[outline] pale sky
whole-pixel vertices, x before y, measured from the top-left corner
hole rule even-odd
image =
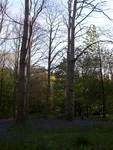
[[[23,6],[22,6],[24,2],[24,0],[8,0],[9,2],[9,4],[12,9],[11,9],[13,13],[14,11],[15,16],[17,13],[20,13],[20,9],[21,10]]]
[[[97,13],[93,16],[95,17],[91,20],[90,21],[92,25],[92,23],[95,24],[97,26],[99,26],[109,24],[111,23],[106,17],[101,14],[100,15]],[[24,2],[24,0],[9,0],[9,4],[10,4],[13,11],[14,13],[15,11],[15,14],[21,11],[19,10],[22,10],[22,5]],[[112,8],[113,4],[113,0],[107,0],[107,5],[104,7],[107,9]],[[112,10],[107,10],[106,12],[113,20],[113,10],[111,9]],[[64,1],[66,1],[68,0],[62,0],[64,4]],[[98,0],[96,1],[100,1],[102,0]],[[66,3],[67,6],[67,2]]]
[[[88,27],[89,26],[92,24],[97,26],[95,27],[98,27],[104,30],[104,28],[108,30],[108,32],[110,31],[112,41],[113,39],[113,22],[112,22],[106,17],[100,13],[101,14],[97,13],[93,13],[95,14],[93,15],[85,21]],[[21,15],[21,14],[23,15],[24,8],[22,7],[22,3],[24,3],[24,0],[9,0],[9,4],[11,5],[10,10],[11,8],[11,14],[12,16],[16,16],[17,14]],[[113,4],[113,0],[105,0],[107,1],[107,5],[103,7],[108,10],[106,12],[110,18],[113,19],[113,10],[109,8],[112,8]],[[102,33],[103,34],[102,37],[103,35],[102,39],[108,39],[106,34],[105,36],[103,31]],[[66,0],[62,0],[65,5],[67,8],[67,2],[65,2],[63,1],[68,1]],[[101,0],[96,0],[96,2],[103,1]],[[113,48],[112,44],[111,47],[112,48]],[[61,1],[59,0],[58,0],[56,1]]]
[[[101,13],[99,14],[100,13],[96,13],[94,12],[91,17],[86,20],[87,25],[90,26],[90,24],[93,24],[97,26],[95,27],[106,28],[110,30],[113,28],[113,21],[111,21]],[[9,5],[11,5],[11,12],[12,16],[15,16],[16,14],[20,15],[23,14],[24,9],[22,5],[23,3],[24,5],[24,0],[9,0]],[[112,8],[113,4],[113,0],[105,0],[107,1],[107,5],[103,6],[103,8],[107,11],[105,11],[108,16],[112,19],[113,19],[113,10]],[[62,1],[62,2],[67,8],[67,0],[56,0],[58,1]],[[99,2],[103,0],[101,0],[96,0],[96,2]],[[113,33],[113,30],[112,31]]]

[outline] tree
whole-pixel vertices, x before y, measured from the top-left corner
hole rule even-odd
[[[68,1],[68,5],[69,17],[68,22],[69,20],[68,27],[68,43],[67,58],[67,82],[66,97],[66,116],[67,120],[72,120],[74,116],[74,108],[73,93],[74,77],[74,64],[75,66],[74,58],[75,42],[75,19],[77,11],[77,2],[78,1],[74,0],[74,5],[73,2],[70,0]],[[73,10],[72,12],[72,8],[73,6]]]
[[[102,48],[101,50],[99,46],[98,48],[99,62],[100,72],[100,76],[101,86],[102,100],[102,106],[103,104],[102,110],[103,118],[106,118],[106,101],[105,94],[104,81],[102,69],[103,69],[102,62]]]
[[[20,52],[22,37],[21,39],[22,35],[22,26],[20,24],[14,23],[13,26],[14,26],[13,29],[13,33],[12,33],[15,38],[13,39],[12,44],[11,46],[13,51],[14,57],[14,72],[13,77],[14,77],[13,92],[13,119],[16,119],[17,111],[17,100],[18,84],[18,80],[19,66],[19,62]],[[21,18],[20,21],[21,23]]]
[[[107,117],[106,116],[106,111],[105,96],[104,84],[103,71],[103,61],[102,63],[103,59],[102,52],[103,51],[101,45],[100,47],[100,43],[97,43],[95,44],[91,47],[90,48],[93,53],[93,58],[94,56],[93,60],[94,59],[96,64],[97,64],[95,69],[98,69],[99,73],[100,83],[101,92],[102,106],[103,118]],[[93,42],[99,41],[99,35],[96,30],[96,27],[93,25],[89,31],[88,30],[87,36],[88,34],[87,38],[87,42],[88,42],[87,44],[95,43]]]
[[[28,40],[29,32],[29,28],[30,24],[29,26],[30,5],[30,0],[25,0],[25,15],[24,24],[23,35],[21,48],[20,55],[19,73],[18,82],[18,96],[17,111],[17,119],[16,117],[17,123],[19,123],[24,122],[26,118],[26,114],[25,110],[27,109],[25,109],[26,103],[26,58],[28,50]]]
[[[5,2],[1,1],[0,2],[0,18],[1,16],[0,21],[0,34],[2,32],[4,20],[5,18],[5,14],[7,10],[8,0],[3,1]]]
[[[43,57],[47,63],[47,75],[48,73],[47,80],[47,88],[46,92],[45,107],[45,117],[47,117],[49,110],[50,101],[51,97],[51,76],[53,69],[57,66],[57,62],[58,64],[60,58],[61,58],[63,53],[62,44],[64,41],[62,37],[63,37],[61,32],[62,24],[62,19],[61,12],[57,3],[57,2],[54,3],[51,1],[47,3],[46,9],[45,9],[42,17],[43,21],[42,25],[43,29],[44,36],[42,37],[43,51]]]
[[[31,40],[32,36],[33,26],[40,12],[43,10],[44,6],[46,0],[44,0],[40,1],[40,5],[38,8],[39,1],[37,0],[32,3],[32,1],[28,0],[29,1],[25,0],[25,15],[24,22],[23,35],[21,48],[20,55],[19,73],[18,82],[18,96],[17,113],[17,117],[16,119],[18,123],[24,122],[27,117],[28,113],[28,106],[29,92],[30,72],[30,68],[31,50],[32,42]],[[30,21],[30,16],[32,16],[31,19]],[[33,13],[33,17],[32,15]]]
[[[44,9],[46,0],[37,0],[33,2],[32,1],[32,0],[30,2],[31,7],[30,5],[30,16],[32,16],[31,19],[29,29],[28,45],[28,49],[26,61],[27,63],[27,68],[26,75],[27,73],[26,84],[26,92],[27,90],[26,99],[26,108],[25,106],[26,110],[26,118],[28,118],[28,111],[29,107],[28,109],[29,103],[28,105],[30,93],[30,70],[31,62],[32,46],[34,38],[33,37],[34,33],[32,32],[34,32],[35,24],[37,24],[36,21],[39,15],[43,9]]]
[[[68,40],[67,57],[67,78],[66,101],[66,116],[67,120],[72,120],[74,116],[74,104],[73,95],[74,75],[74,71],[75,61],[82,55],[84,51],[79,53],[75,59],[75,54],[79,51],[77,51],[78,49],[76,45],[77,45],[75,39],[78,37],[80,37],[80,31],[85,28],[84,27],[83,23],[92,13],[92,12],[96,11],[100,11],[103,12],[99,9],[99,5],[104,3],[102,2],[94,4],[96,3],[93,1],[87,0],[87,1],[69,0],[68,1]],[[89,9],[88,10],[84,16],[83,18],[82,16],[82,12],[83,14],[85,9]],[[79,27],[81,28],[78,28]]]

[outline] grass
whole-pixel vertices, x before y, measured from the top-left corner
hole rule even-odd
[[[11,130],[8,130],[7,134],[0,142],[0,150],[113,150],[113,125],[111,122],[110,124],[88,125],[81,125],[71,126],[63,128],[58,128],[43,130],[42,131],[40,130],[34,129],[25,125],[23,126],[14,126],[9,129]]]

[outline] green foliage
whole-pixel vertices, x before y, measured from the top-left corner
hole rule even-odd
[[[86,44],[91,44],[97,41],[99,37],[99,33],[98,35],[96,27],[95,25],[91,25],[89,29],[86,33]]]
[[[8,118],[12,117],[13,105],[13,97],[12,99],[13,95],[13,77],[12,70],[7,68],[3,68],[5,69],[2,71],[1,79],[2,77],[0,87],[1,91],[0,104],[0,118]]]
[[[32,113],[37,112],[41,112],[45,109],[44,108],[46,90],[47,80],[47,76],[45,68],[41,67],[39,68],[32,68],[31,73],[32,71],[31,75],[30,84],[30,90],[29,105],[29,112]]]
[[[112,93],[113,93],[112,90],[113,89],[110,82],[111,82],[109,78],[104,78],[104,74],[103,74],[105,67],[104,69],[103,63],[105,55],[103,55],[103,50],[101,45],[97,42],[99,39],[99,34],[98,34],[95,26],[93,24],[89,29],[86,34],[86,39],[85,43],[86,47],[89,46],[86,51],[85,53],[77,63],[77,67],[79,67],[75,71],[75,100],[76,114],[86,116],[87,114],[87,118],[89,115],[96,114],[102,114],[103,111],[102,110],[104,105],[103,102],[103,95],[102,80],[103,80],[105,91],[105,96],[107,108],[107,112],[108,112],[112,113],[108,110],[112,110],[112,105],[113,107],[111,100],[113,96]],[[101,77],[101,72],[102,74],[103,77]],[[77,74],[76,73],[77,70]]]
[[[57,111],[57,110],[61,113],[63,113],[65,110],[65,97],[66,81],[66,60],[64,59],[62,63],[61,61],[61,63],[57,69],[54,74],[55,80],[54,79],[53,84],[52,99],[52,103],[53,107],[52,105],[53,110]]]

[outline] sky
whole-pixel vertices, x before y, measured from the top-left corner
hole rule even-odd
[[[111,23],[106,17],[101,14],[100,15],[96,13],[97,14],[93,16],[94,18],[90,20],[90,22],[94,22],[94,24],[98,26],[105,25],[106,27],[106,24],[110,24]],[[9,5],[10,3],[13,12],[18,13],[19,13],[21,8],[21,11],[23,6],[21,5],[24,4],[24,0],[9,0]],[[113,7],[113,0],[107,0],[107,5],[104,7],[108,7],[105,9],[109,9],[112,5]],[[113,16],[112,13],[113,15],[113,10],[107,10],[106,12],[113,20]],[[62,3],[67,5],[67,2],[63,2],[67,0],[62,0]],[[97,2],[102,0],[96,0]]]
[[[19,13],[23,6],[22,7],[24,0],[8,0],[9,2],[9,4],[13,13],[15,14]]]
[[[101,13],[96,13],[92,14],[92,16],[86,20],[86,22],[90,27],[90,24],[92,24],[96,25],[97,28],[101,28],[103,30],[110,30],[110,32],[113,32],[113,21],[111,21]],[[11,12],[12,16],[15,16],[17,14],[21,15],[22,14],[23,16],[24,7],[22,5],[24,4],[24,0],[9,0],[9,5],[11,5]],[[107,15],[112,19],[113,19],[113,10],[112,8],[113,4],[113,0],[106,0],[107,2],[105,6],[103,4],[103,8],[104,8]],[[67,0],[56,0],[58,1],[62,1],[62,2],[65,6],[66,8],[67,6],[66,7],[67,4]],[[103,0],[96,0],[96,3],[101,1]],[[104,37],[105,39],[105,36],[103,32]]]
[[[104,35],[104,29],[108,30],[108,33],[110,29],[111,31],[111,36],[113,39],[113,22],[112,22],[106,17],[100,13],[101,14],[97,13],[94,13],[91,18],[88,18],[86,22],[88,25],[89,27],[92,24],[96,25],[96,27],[103,29],[102,33],[103,35],[102,39],[110,39],[106,36],[108,35]],[[11,11],[11,16],[14,17],[17,15],[18,16],[17,14],[21,15],[22,14],[23,16],[24,10],[24,6],[23,8],[22,3],[24,3],[24,0],[9,0],[9,3]],[[107,0],[107,4],[106,6],[102,6],[106,9],[107,9],[106,13],[107,13],[109,17],[113,19],[113,10],[109,9],[109,8],[113,6],[113,0]],[[65,5],[67,5],[67,2],[64,2],[68,0],[62,0]],[[112,47],[113,49],[113,45],[109,45],[111,49]],[[103,0],[96,0],[96,2],[101,1]],[[56,1],[61,1],[59,0],[58,0]]]

